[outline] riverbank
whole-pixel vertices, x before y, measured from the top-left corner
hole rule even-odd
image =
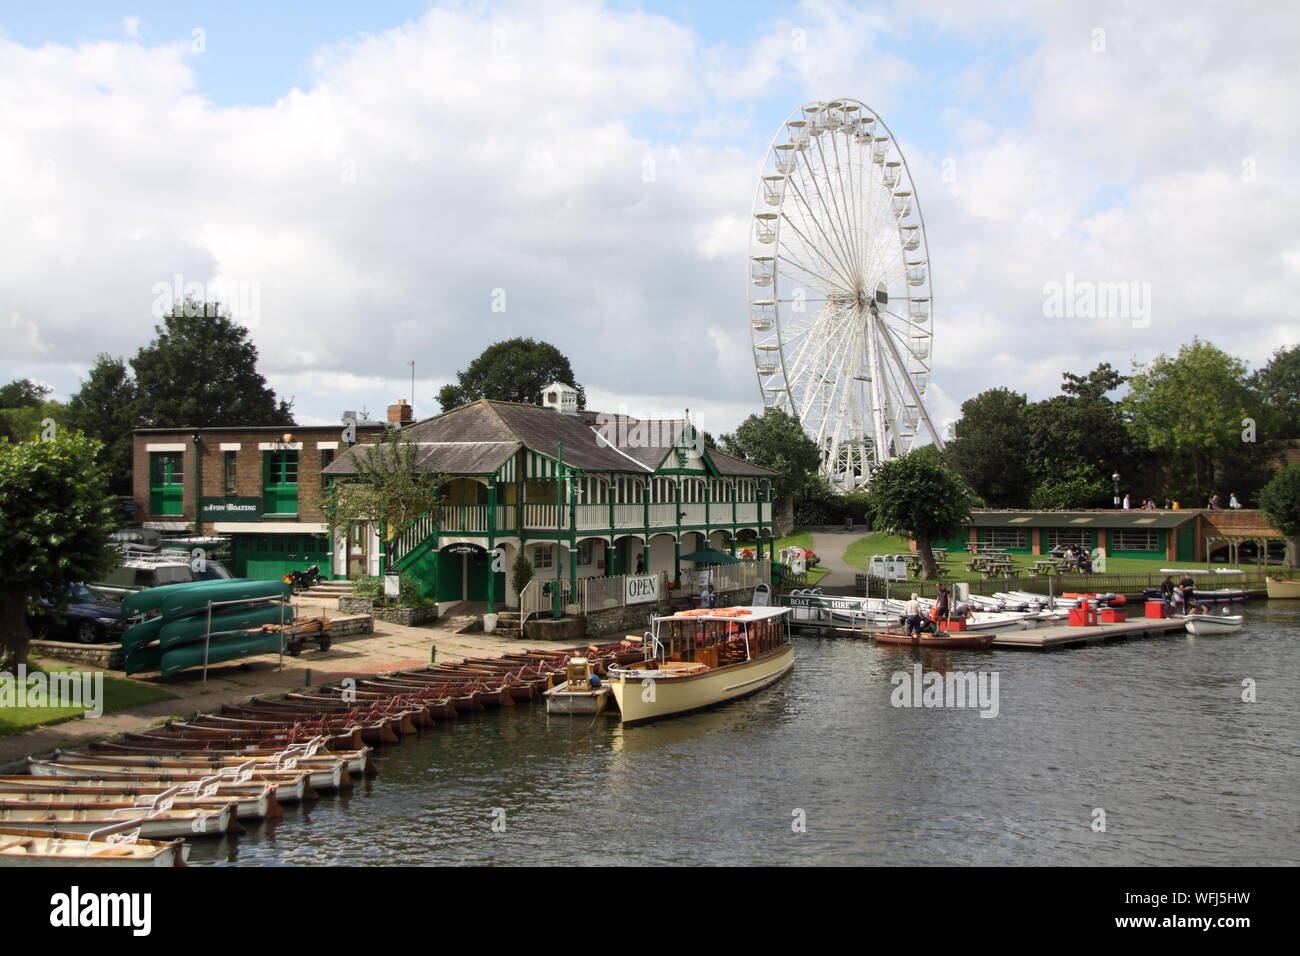
[[[120,673],[36,657],[35,662],[47,667],[100,673],[148,688],[163,688],[176,697],[134,706],[95,718],[80,718],[42,726],[0,738],[0,770],[29,756],[58,748],[69,749],[125,732],[135,732],[199,710],[213,710],[224,704],[236,704],[256,695],[290,692],[356,675],[365,675],[428,664],[435,649],[439,661],[456,661],[471,656],[497,656],[537,646],[537,641],[513,640],[483,633],[456,634],[456,620],[416,627],[377,621],[372,633],[336,637],[328,651],[321,652],[309,644],[299,657],[285,656],[281,671],[278,655],[263,655],[211,666],[205,687],[201,669],[186,671],[169,679],[124,677]],[[295,599],[298,615],[343,617],[327,600]]]

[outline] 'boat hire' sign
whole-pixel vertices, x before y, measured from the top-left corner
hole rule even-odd
[[[627,576],[625,580],[625,604],[633,604],[650,603],[659,600],[659,593],[661,576],[656,574],[643,576]]]

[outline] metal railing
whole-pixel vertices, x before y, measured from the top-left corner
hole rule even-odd
[[[1159,587],[1166,575],[1155,573],[1129,573],[1057,574],[1006,578],[996,577],[965,581],[973,593],[987,595],[999,591],[1019,590],[1058,596],[1064,592],[1089,593],[1119,593],[1132,594]],[[892,581],[866,574],[857,574],[856,578],[857,590],[864,595],[875,597],[884,596],[905,597],[914,592],[923,597],[935,597],[938,581],[908,578],[904,581]],[[1195,575],[1196,589],[1213,590],[1224,588],[1263,590],[1268,570],[1244,570],[1243,574]],[[945,579],[944,582],[951,591],[954,579]]]

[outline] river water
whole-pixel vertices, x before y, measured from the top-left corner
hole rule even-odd
[[[614,718],[548,717],[540,704],[460,718],[383,752],[377,776],[302,808],[288,807],[282,821],[250,825],[246,835],[195,843],[191,863],[232,865],[553,864],[848,864],[1275,865],[1300,863],[1300,661],[1300,610],[1259,600],[1246,606],[1247,626],[1235,635],[1197,638],[1184,634],[1063,651],[919,651],[841,637],[796,637],[796,670],[775,688],[711,711],[624,730]],[[998,716],[981,718],[978,708],[894,707],[892,674],[910,672],[917,662],[927,671],[997,672]],[[1243,702],[1244,681],[1253,681],[1256,702]]]

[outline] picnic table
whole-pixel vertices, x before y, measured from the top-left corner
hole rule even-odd
[[[1032,573],[1036,575],[1041,574],[1050,574],[1060,569],[1056,560],[1048,559],[1041,559],[1033,562],[1032,569]]]

